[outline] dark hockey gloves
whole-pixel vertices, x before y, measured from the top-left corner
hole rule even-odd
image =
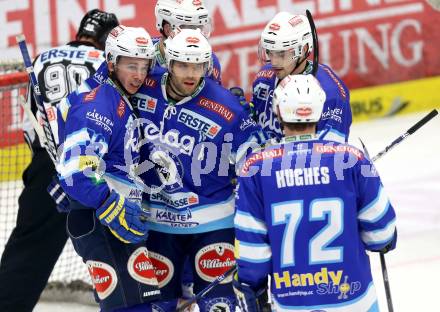
[[[231,93],[237,97],[241,105],[245,107],[249,112],[250,116],[255,120],[256,119],[255,117],[254,106],[252,102],[247,102],[245,97],[243,89],[240,87],[232,87],[229,89]]]
[[[243,312],[267,312],[271,311],[270,303],[268,303],[268,290],[266,286],[262,288],[255,292],[249,285],[242,283],[237,280],[237,273],[236,273],[233,280],[233,287],[235,295],[237,300],[237,304]]]
[[[121,195],[114,191],[111,191],[110,195],[102,205],[96,211],[96,215],[102,224],[109,227],[111,233],[121,241],[125,243],[138,243],[147,240],[148,228],[145,221],[148,214],[140,208],[137,204],[130,201]]]

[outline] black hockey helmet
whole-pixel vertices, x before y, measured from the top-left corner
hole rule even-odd
[[[113,28],[119,25],[118,19],[115,14],[102,11],[98,9],[93,9],[86,13],[86,14],[81,21],[76,37],[77,41],[80,37],[84,36],[92,38],[103,48],[108,34]]]

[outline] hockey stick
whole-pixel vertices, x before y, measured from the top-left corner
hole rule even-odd
[[[389,280],[388,276],[388,272],[385,259],[384,253],[380,252],[379,254],[380,256],[380,260],[385,291],[388,309],[389,312],[393,312],[394,311],[393,306],[391,293]],[[359,137],[359,141],[360,141],[364,151],[368,158],[370,157],[367,149],[365,145],[361,139]],[[383,155],[387,152],[380,154],[376,155],[376,159],[382,155]]]
[[[383,156],[394,147],[423,126],[436,116],[438,115],[438,111],[435,109],[427,115],[410,128],[403,134],[396,139],[389,145],[385,149],[380,152],[374,157],[370,160],[373,162],[377,160]],[[384,253],[380,252],[380,260],[385,290],[388,308],[388,312],[394,312],[389,281],[388,272],[386,264],[385,257]],[[359,137],[359,141],[360,141],[366,155],[369,157],[368,150],[363,142]]]
[[[207,286],[193,297],[187,301],[180,307],[176,310],[179,312],[183,312],[183,311],[194,303],[195,303],[199,300],[219,284],[224,280],[230,275],[235,273],[237,269],[236,266],[233,266],[224,273],[216,278],[216,279]]]
[[[25,39],[25,36],[23,34],[16,36],[16,40],[19,46],[21,52],[25,67],[30,79],[30,82],[34,92],[33,93],[35,100],[37,108],[41,115],[43,121],[43,125],[42,125],[46,139],[46,149],[50,157],[54,163],[56,163],[57,155],[57,148],[53,134],[51,128],[46,110],[43,102],[39,85],[35,75]]]
[[[313,47],[313,62],[312,75],[315,76],[317,72],[319,64],[319,48],[317,31],[314,22],[311,12],[308,10],[306,10],[306,15],[310,25],[312,33]]]
[[[405,139],[419,129],[433,118],[438,115],[438,113],[437,109],[434,109],[419,121],[410,128],[403,134],[396,139],[390,144],[387,146],[375,156],[370,160],[373,162],[380,158],[388,152],[393,148],[399,144]]]
[[[36,118],[32,112],[30,106],[28,106],[26,100],[23,95],[19,95],[19,103],[23,109],[24,113],[26,114],[30,121],[39,139],[42,146],[46,146],[46,140],[42,126],[39,124]]]

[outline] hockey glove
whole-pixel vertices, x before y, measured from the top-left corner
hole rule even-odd
[[[53,199],[55,202],[57,211],[61,213],[66,213],[70,211],[70,202],[68,197],[61,186],[58,178],[57,175],[54,175],[50,184],[48,185],[47,190],[49,194]]]
[[[267,287],[264,287],[255,292],[248,284],[242,283],[237,280],[237,273],[233,280],[233,288],[235,295],[237,299],[237,304],[243,312],[262,312],[271,311],[270,305],[268,302],[268,292]]]
[[[372,250],[372,252],[379,252],[385,254],[390,251],[394,249],[395,249],[397,241],[397,230],[395,230],[393,238],[386,246],[379,250]]]
[[[244,95],[244,92],[242,88],[238,87],[232,87],[229,89],[231,93],[237,97],[241,105],[247,107],[248,104]]]
[[[137,243],[147,240],[148,228],[145,222],[143,222],[147,216],[146,212],[141,209],[137,204],[130,201],[113,190],[103,204],[96,211],[96,215],[102,224],[109,227],[111,233],[121,241],[125,243]]]
[[[256,121],[255,111],[254,108],[254,104],[251,102],[247,102],[245,97],[243,89],[239,87],[232,87],[229,89],[231,93],[237,97],[241,105],[245,107],[249,112],[250,116]]]

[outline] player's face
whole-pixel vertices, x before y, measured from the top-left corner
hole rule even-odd
[[[194,93],[199,84],[201,78],[205,76],[206,70],[206,63],[188,63],[176,61],[173,61],[171,67],[171,82],[174,88],[181,94],[185,96],[188,96]]]
[[[119,81],[129,94],[135,94],[141,86],[145,79],[148,73],[150,62],[150,60],[139,58],[127,57],[121,56],[118,60],[115,70],[116,72],[116,76]]]
[[[296,60],[294,60],[294,56],[293,51],[289,50],[285,51],[278,51],[266,50],[266,54],[268,59],[272,65],[272,67],[276,74],[277,78],[282,79],[286,77],[287,75],[291,74],[296,64]]]

